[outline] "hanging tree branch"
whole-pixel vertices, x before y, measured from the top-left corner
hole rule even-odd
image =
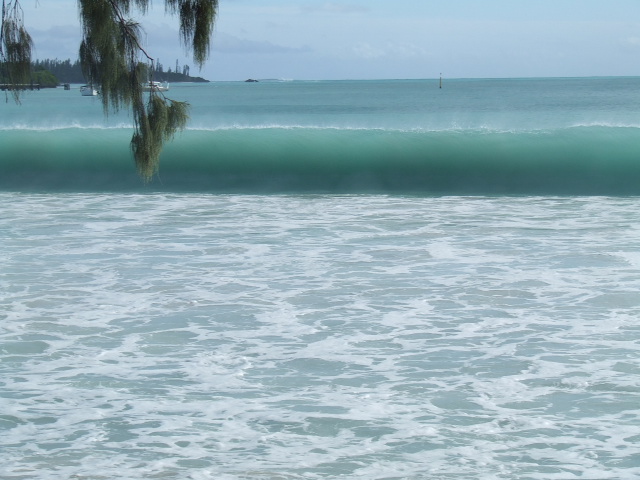
[[[79,52],[83,72],[88,81],[100,90],[105,114],[125,107],[132,110],[134,129],[131,146],[138,171],[146,182],[158,171],[160,153],[165,143],[186,126],[189,105],[184,102],[173,101],[151,88],[149,95],[145,102],[143,85],[148,82],[146,65],[141,60],[150,63],[153,72],[154,58],[143,48],[141,24],[128,17],[134,8],[143,14],[147,12],[151,0],[78,0],[78,5],[83,34]],[[2,27],[0,37],[0,57],[2,61],[2,74],[13,84],[23,83],[28,78],[31,60],[31,38],[25,30],[19,0],[2,0]],[[218,8],[218,0],[165,0],[165,8],[171,13],[180,15],[180,40],[193,54],[195,62],[202,66],[208,56],[212,31]]]
[[[139,60],[141,56],[153,64],[154,60],[141,45],[140,37],[142,32],[140,24],[126,17],[134,5],[144,13],[148,7],[150,0],[79,0],[80,16],[83,27],[83,39],[80,51],[80,59],[87,78],[101,89],[104,112],[126,106],[132,109],[135,130],[131,142],[131,146],[138,171],[145,180],[149,180],[158,169],[160,153],[164,144],[174,136],[176,132],[184,128],[188,119],[188,104],[171,100],[151,89],[147,101],[143,101],[143,85],[146,81],[146,70]],[[180,12],[180,31],[183,42],[191,38],[195,60],[202,64],[206,56],[218,4],[217,0],[166,0],[167,9]]]
[[[31,57],[33,43],[31,38],[24,26],[24,18],[22,9],[18,0],[8,2],[3,0],[2,5],[0,36],[0,83],[6,83],[16,88],[9,88],[16,102],[20,101],[20,90],[19,85],[30,83]]]

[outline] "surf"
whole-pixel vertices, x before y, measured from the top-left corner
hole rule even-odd
[[[152,182],[145,184],[137,177],[128,145],[131,130],[127,128],[106,128],[10,129],[0,130],[4,153],[0,163],[0,189],[14,191],[170,191],[261,193],[399,193],[433,195],[555,194],[560,195],[640,195],[640,127],[591,125],[552,129],[530,130],[454,129],[441,130],[280,126],[275,125],[188,130],[177,136],[162,154],[160,173]]]

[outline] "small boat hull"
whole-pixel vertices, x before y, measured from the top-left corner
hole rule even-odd
[[[152,81],[144,85],[143,86],[143,91],[147,91],[146,92],[150,91],[161,92],[168,91],[169,89],[169,84],[166,82],[162,82],[164,83]]]
[[[98,94],[97,90],[95,90],[92,86],[88,85],[83,85],[85,86],[80,87],[80,92],[82,96],[97,96]]]

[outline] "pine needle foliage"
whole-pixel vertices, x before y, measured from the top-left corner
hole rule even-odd
[[[16,86],[29,83],[31,74],[31,53],[34,45],[31,38],[24,26],[23,12],[18,1],[3,1],[2,8],[2,20],[0,31],[0,76],[1,82]],[[16,103],[20,101],[20,88],[10,89]]]
[[[77,0],[83,36],[79,51],[80,60],[84,76],[100,92],[105,115],[112,111],[128,108],[132,112],[134,128],[131,146],[138,173],[148,182],[158,170],[160,154],[165,143],[186,126],[189,107],[188,103],[171,100],[156,90],[146,92],[143,86],[151,81],[149,73],[154,71],[154,59],[144,48],[142,25],[129,16],[135,11],[143,15],[148,9],[152,0]],[[180,38],[187,50],[191,51],[195,62],[201,67],[208,57],[210,41],[218,8],[218,0],[165,0],[165,7],[168,12],[178,15],[180,20]],[[19,0],[2,0],[2,29],[0,51],[3,68],[7,70],[10,83],[16,84],[29,77],[32,45],[31,39],[24,27]]]
[[[193,51],[194,59],[199,66],[203,65],[209,54],[209,39],[211,35],[217,12],[218,6],[218,1],[202,0],[166,0],[166,4],[167,10],[174,14],[179,12],[180,20],[180,33],[184,46]]]

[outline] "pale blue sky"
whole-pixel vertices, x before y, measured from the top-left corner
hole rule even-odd
[[[242,80],[248,78],[327,79],[390,78],[435,78],[442,72],[446,78],[493,77],[640,75],[640,0],[303,0],[220,0],[220,9],[213,40],[211,58],[199,74],[211,80]],[[34,36],[37,58],[75,59],[80,36],[75,0],[22,0],[27,24]],[[166,66],[174,68],[176,60],[192,65],[191,74],[199,73],[178,42],[177,20],[165,14],[162,0],[155,0],[155,7],[141,20],[147,33],[148,50]]]

